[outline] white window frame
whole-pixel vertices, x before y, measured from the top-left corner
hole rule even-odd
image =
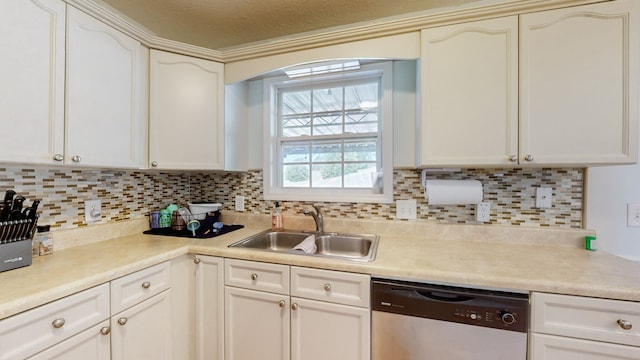
[[[263,80],[263,125],[264,133],[263,182],[264,200],[270,200],[336,202],[387,203],[393,203],[393,134],[392,125],[393,103],[393,70],[392,61],[363,65],[360,70],[336,74],[299,79],[290,79],[286,77],[279,77],[267,78]],[[311,78],[315,81],[334,81],[344,79],[356,78],[376,74],[381,75],[382,101],[380,105],[380,113],[381,119],[378,130],[379,154],[381,158],[383,177],[383,193],[375,194],[372,189],[334,188],[284,188],[279,186],[280,164],[277,133],[278,129],[276,109],[278,88],[298,84],[307,83]]]

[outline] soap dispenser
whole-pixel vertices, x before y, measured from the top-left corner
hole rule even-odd
[[[275,208],[272,214],[272,230],[277,231],[283,230],[283,219],[281,211],[279,202],[275,202]]]

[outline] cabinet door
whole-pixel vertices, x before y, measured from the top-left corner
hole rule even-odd
[[[110,360],[110,352],[109,319],[90,328],[74,336],[69,339],[46,350],[34,356],[29,358],[29,360]]]
[[[146,138],[146,128],[145,91],[146,77],[144,65],[147,57],[140,43],[97,20],[69,6],[68,10],[67,41],[67,102],[65,163],[74,165],[137,168],[144,166],[147,145]]]
[[[209,256],[197,255],[196,260],[197,267],[196,274],[196,285],[195,289],[196,295],[195,303],[196,311],[196,358],[200,360],[215,359],[224,359],[224,265],[223,258],[218,258]]]
[[[638,114],[638,2],[634,0],[623,0],[522,15],[520,23],[520,132],[520,162],[527,163],[525,156],[530,155],[533,159],[528,163],[559,164],[582,164],[633,163],[637,160]]]
[[[518,70],[518,20],[516,16],[507,17],[422,30],[421,107],[422,115],[419,144],[421,143],[418,166],[463,165],[496,165],[507,164],[517,160],[518,120],[518,96],[517,92]]]
[[[289,340],[290,332],[290,324],[289,297],[284,295],[270,293],[231,287],[225,287],[225,360],[288,360],[290,356]]]
[[[607,343],[555,336],[539,334],[532,334],[530,338],[530,354],[529,358],[532,360],[635,360],[640,359],[640,348]]]
[[[162,169],[207,169],[220,170],[224,169],[224,97],[223,64],[211,61],[155,50],[150,51],[150,126],[149,133],[150,137],[149,156],[152,167]]]
[[[149,359],[159,360],[164,359],[168,360],[172,359],[172,338],[170,289],[163,292],[116,315],[111,318],[111,347],[113,360],[126,360]]]
[[[291,298],[291,356],[292,360],[324,360],[328,359],[343,360],[370,360],[370,313],[369,309],[298,298]]]
[[[22,0],[2,0],[0,4],[0,46],[2,53],[0,57],[0,111],[2,118],[0,122],[0,134],[4,134],[0,143],[0,160],[4,162],[18,162],[48,164],[54,163],[54,155],[63,153],[64,129],[65,14],[65,3],[59,0],[26,1]]]

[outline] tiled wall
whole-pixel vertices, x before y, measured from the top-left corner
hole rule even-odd
[[[136,171],[41,168],[9,166],[0,169],[0,191],[12,189],[28,198],[24,205],[29,205],[34,198],[42,199],[39,224],[50,224],[56,228],[71,228],[84,226],[84,201],[98,199],[103,203],[103,223],[143,217],[150,211],[174,203],[184,207],[188,202],[207,201],[224,203],[223,211],[233,211],[234,195],[245,195],[245,212],[269,214],[274,203],[262,201],[262,171],[243,173],[219,173]],[[582,227],[583,169],[468,169],[461,172],[430,175],[434,178],[453,179],[478,179],[484,184],[484,201],[491,202],[491,224],[577,228]],[[474,206],[429,206],[424,199],[419,170],[395,170],[394,175],[394,199],[418,199],[418,220],[447,223],[474,223]],[[346,217],[381,220],[395,220],[395,204],[326,203],[321,205],[326,217]],[[535,188],[541,186],[553,188],[553,207],[549,209],[534,208]],[[282,202],[285,219],[288,214],[298,214],[313,203],[307,202]]]

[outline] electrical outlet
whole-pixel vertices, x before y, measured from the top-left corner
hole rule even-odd
[[[536,202],[535,206],[538,208],[551,208],[552,206],[552,188],[540,187],[536,189]]]
[[[238,195],[236,195],[235,198],[235,211],[242,212],[244,211],[244,200],[245,200],[244,196]]]
[[[481,222],[486,222],[490,221],[490,203],[488,202],[483,202],[476,204],[476,221]]]
[[[100,221],[101,219],[101,200],[91,200],[84,202],[85,208],[85,223]]]
[[[417,218],[417,203],[415,199],[409,200],[396,200],[396,219],[406,219],[413,220]]]
[[[630,227],[640,227],[640,203],[631,203],[627,204],[627,226]]]

